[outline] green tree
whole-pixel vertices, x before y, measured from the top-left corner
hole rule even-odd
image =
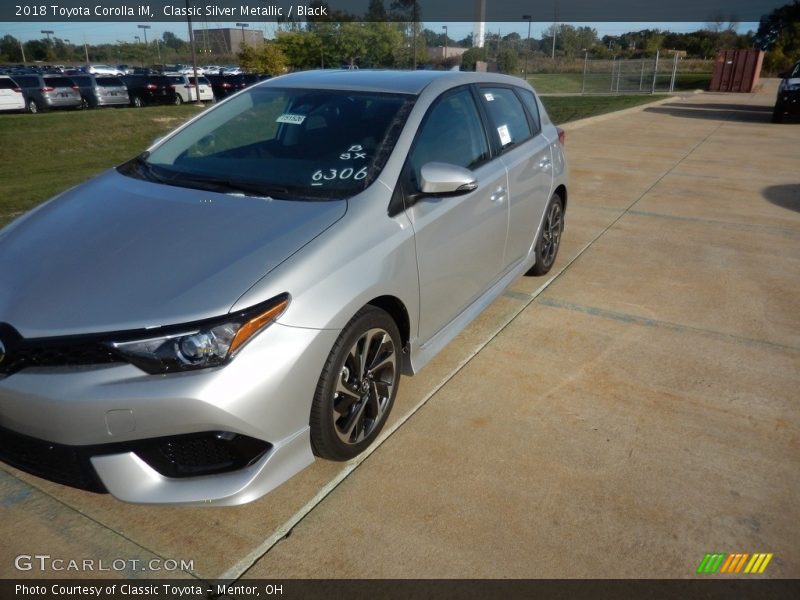
[[[486,61],[486,52],[485,48],[472,47],[462,54],[462,69],[466,71],[474,71],[476,67],[476,61]]]
[[[314,31],[292,30],[278,32],[275,42],[280,48],[286,58],[287,66],[296,69],[318,68],[324,66],[323,44],[319,36]]]
[[[247,71],[275,75],[283,73],[286,67],[286,59],[279,45],[273,42],[265,42],[260,47],[247,45],[243,46],[241,50],[237,53],[237,57],[242,68]]]
[[[0,38],[0,62],[21,62],[22,58],[22,54],[19,40],[11,35],[8,34]]]
[[[517,53],[510,48],[504,48],[497,54],[497,67],[500,72],[510,74],[518,73],[519,58]]]

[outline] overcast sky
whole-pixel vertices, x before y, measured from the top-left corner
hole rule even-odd
[[[73,22],[35,23],[27,22],[17,23],[1,22],[0,27],[0,37],[9,34],[24,41],[43,38],[42,30],[53,30],[55,36],[64,39],[69,39],[73,44],[83,43],[84,37],[89,44],[112,43],[118,41],[135,42],[134,36],[142,36],[142,30],[138,29],[136,23],[81,23]],[[596,28],[599,36],[608,35],[617,35],[630,31],[645,29],[659,29],[680,32],[689,32],[704,28],[707,23],[622,23],[573,23],[577,26],[587,25]],[[186,23],[180,22],[155,22],[147,32],[148,41],[160,36],[166,31],[171,31],[183,39],[189,38]],[[473,24],[464,22],[452,23],[424,23],[427,28],[443,33],[442,25],[448,25],[448,36],[454,40],[461,40],[472,32]],[[524,38],[527,34],[527,22],[503,23],[491,22],[486,24],[486,32],[499,33],[504,36],[515,30]],[[273,37],[277,24],[271,23],[253,23],[251,28],[264,30],[268,37]],[[551,23],[532,22],[531,37],[540,38],[543,30],[549,27]],[[739,23],[737,29],[741,33],[757,29],[758,23]],[[207,22],[208,28],[231,27],[232,23]],[[204,25],[195,23],[196,28]]]

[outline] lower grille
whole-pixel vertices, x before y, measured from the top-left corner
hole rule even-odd
[[[94,456],[134,452],[151,467],[163,476],[171,478],[181,478],[217,474],[238,470],[254,463],[268,452],[272,447],[268,442],[230,432],[208,432],[139,440],[128,442],[81,446],[63,445],[34,438],[0,427],[0,460],[25,472],[62,484],[94,492],[103,493],[107,491],[100,480],[89,459]]]
[[[66,485],[98,493],[106,492],[89,460],[89,455],[81,451],[82,447],[69,446],[48,442],[13,432],[0,427],[0,460],[19,469],[40,477]]]

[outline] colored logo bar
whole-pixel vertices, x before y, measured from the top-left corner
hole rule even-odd
[[[757,553],[753,554],[743,553],[707,553],[696,570],[697,574],[759,574],[764,573],[767,566],[773,557],[773,553]]]

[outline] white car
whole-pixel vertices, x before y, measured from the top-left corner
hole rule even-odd
[[[21,90],[15,81],[9,77],[5,76],[0,76],[0,111],[22,111],[27,107]]]
[[[87,71],[89,74],[118,76],[125,74],[118,69],[118,68],[103,64],[88,65]]]
[[[182,104],[188,102],[194,102],[198,100],[198,94],[200,102],[214,102],[214,97],[211,84],[208,79],[202,76],[198,77],[199,86],[192,85],[195,81],[193,76],[176,73],[169,73],[164,76],[169,78],[172,85],[176,93],[175,104]],[[199,87],[199,94],[194,91]]]

